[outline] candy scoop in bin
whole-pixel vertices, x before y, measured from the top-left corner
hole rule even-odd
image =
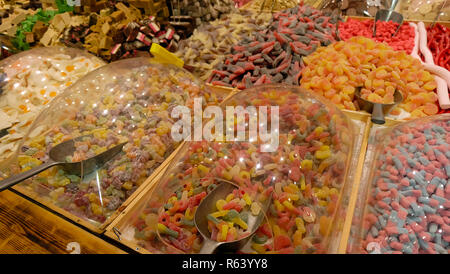
[[[16,175],[12,176],[0,181],[0,192],[53,166],[60,165],[66,172],[76,175],[88,174],[92,172],[97,168],[102,166],[120,152],[122,151],[122,147],[127,143],[125,142],[121,143],[107,150],[92,157],[77,161],[67,161],[67,158],[72,156],[76,150],[75,143],[82,140],[87,137],[92,137],[92,135],[85,135],[60,143],[52,148],[49,153],[49,159],[46,163]]]
[[[267,197],[262,203],[259,203],[261,209],[258,215],[249,214],[247,222],[247,233],[238,240],[226,242],[220,242],[211,239],[211,234],[208,229],[208,221],[207,217],[215,208],[216,202],[221,199],[225,199],[225,197],[238,187],[229,182],[218,179],[218,180],[223,181],[202,200],[197,209],[194,218],[195,225],[197,229],[203,237],[204,243],[199,253],[202,254],[212,254],[220,247],[221,250],[234,251],[238,250],[244,246],[253,235],[262,223],[264,219],[265,213],[268,209],[271,201],[271,196]]]
[[[396,30],[393,34],[392,36],[395,36],[400,28],[403,22],[403,15],[399,13],[394,11],[395,8],[398,2],[398,0],[393,0],[389,9],[384,9],[378,10],[375,16],[374,22],[373,33],[373,37],[377,36],[376,35],[376,25],[377,21],[383,21],[385,22],[392,21],[399,24]]]
[[[393,103],[387,104],[372,102],[368,100],[362,98],[361,93],[361,87],[357,87],[355,93],[360,109],[368,112],[372,114],[371,121],[376,124],[384,124],[385,120],[384,116],[388,114],[391,110],[395,106],[403,101],[403,96],[400,91],[396,89],[394,93],[394,99]]]

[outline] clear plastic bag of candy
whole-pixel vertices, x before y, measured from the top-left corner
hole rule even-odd
[[[192,107],[193,98],[200,97],[207,103],[217,104],[219,99],[196,80],[191,74],[184,70],[171,65],[154,64],[148,58],[135,58],[112,63],[89,74],[67,89],[64,93],[53,100],[48,107],[39,115],[22,141],[10,164],[3,166],[2,171],[3,177],[30,169],[48,161],[50,149],[61,142],[81,136],[89,136],[75,143],[76,151],[66,161],[76,161],[92,157],[121,142],[127,141],[120,153],[90,174],[73,175],[57,165],[17,185],[18,188],[82,219],[90,222],[96,227],[106,223],[126,199],[130,197],[181,143],[170,138],[172,124],[178,119],[172,119],[171,112],[178,105]]]
[[[233,251],[244,253],[320,253],[337,252],[330,247],[336,240],[346,214],[339,210],[349,202],[342,197],[343,190],[351,186],[347,179],[353,140],[353,125],[335,106],[328,103],[323,98],[304,91],[298,87],[283,85],[263,85],[242,91],[234,95],[220,106],[224,116],[229,115],[230,107],[255,107],[257,112],[262,108],[271,108],[270,117],[264,120],[263,115],[252,111],[241,117],[228,116],[225,128],[235,128],[247,124],[248,130],[252,123],[266,121],[272,133],[279,133],[278,145],[270,144],[272,151],[264,152],[262,148],[268,141],[259,137],[251,138],[250,131],[246,132],[247,140],[236,141],[221,134],[216,124],[214,140],[186,142],[148,195],[130,211],[118,228],[124,240],[154,253],[199,253],[204,240],[195,227],[194,218],[199,203],[221,183],[231,183],[238,187],[223,198],[216,201],[216,211],[208,212],[208,224],[212,239],[222,242],[236,241],[249,235],[247,223],[250,214],[259,214],[261,207],[255,205],[271,196],[269,209],[264,212],[264,220],[255,233],[242,249]],[[278,119],[278,128],[271,122]],[[279,106],[278,112],[270,107]]]
[[[365,16],[374,17],[378,9],[389,9],[391,1],[387,0],[368,0],[364,1],[358,0],[325,0],[327,1],[322,1],[321,5],[321,9],[328,11],[333,11],[343,15],[350,16]]]
[[[353,226],[348,248],[350,253],[393,254],[448,254],[450,238],[449,221],[449,210],[450,146],[450,114],[442,114],[414,120],[391,127],[377,130],[369,144],[368,150],[355,213],[353,219]]]
[[[41,110],[48,106],[49,102],[68,87],[91,71],[105,64],[102,60],[84,51],[78,49],[62,47],[48,47],[46,48],[38,48],[22,52],[4,59],[0,63],[1,78],[0,107],[0,129],[8,128],[9,134],[0,138],[0,162],[6,159],[16,151],[19,141],[23,138],[30,126]]]
[[[450,2],[443,0],[402,0],[397,7],[397,11],[401,12],[405,19],[416,20],[421,20],[434,21],[439,13],[440,13],[438,21],[450,21]]]

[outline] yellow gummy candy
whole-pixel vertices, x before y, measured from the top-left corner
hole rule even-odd
[[[312,168],[313,163],[312,160],[304,159],[306,160],[302,160],[301,163],[301,165],[302,169],[311,170]]]
[[[252,201],[250,197],[246,192],[243,196],[243,198],[245,201],[247,205],[253,204],[252,203]]]
[[[226,201],[222,199],[218,200],[216,203],[216,207],[219,211],[223,210],[223,206],[228,203],[226,202],[228,201]]]
[[[216,218],[225,216],[228,212],[228,210],[220,210],[218,211],[213,213],[210,215]]]
[[[229,194],[228,194],[225,200],[227,201],[225,202],[229,202],[234,199],[234,195],[235,194],[231,193]]]
[[[221,241],[226,241],[228,233],[228,225],[222,225],[221,228]]]
[[[315,152],[315,156],[316,158],[321,160],[329,158],[331,155],[331,151],[327,150],[328,151],[323,151],[319,150]]]
[[[248,227],[246,223],[241,219],[238,217],[234,218],[232,220],[235,224],[239,225],[242,229],[246,230]]]

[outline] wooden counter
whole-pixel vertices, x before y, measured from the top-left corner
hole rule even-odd
[[[39,253],[66,254],[71,253],[92,254],[96,253],[103,254],[111,254],[124,253],[126,252],[114,246],[94,235],[18,195],[8,190],[0,192],[0,253],[18,254],[31,253]]]

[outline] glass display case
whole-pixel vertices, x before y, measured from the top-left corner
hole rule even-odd
[[[102,60],[86,52],[75,48],[57,47],[48,47],[46,48],[37,48],[19,53],[5,59],[0,62],[0,130],[7,129],[9,133],[4,136],[0,137],[0,162],[11,156],[17,149],[17,145],[27,132],[31,124],[37,116],[44,108],[48,106],[48,103],[66,88],[91,71],[105,64]]]
[[[172,118],[172,110],[177,106],[193,107],[193,98],[203,99],[203,105],[217,104],[221,97],[199,83],[191,74],[184,70],[171,65],[156,64],[147,58],[135,58],[116,62],[103,67],[86,76],[53,100],[50,104],[37,118],[15,154],[11,164],[3,167],[3,177],[28,170],[48,161],[50,149],[61,142],[81,136],[89,135],[89,137],[75,143],[76,151],[67,161],[75,161],[85,159],[99,154],[120,142],[127,141],[121,152],[105,164],[89,174],[74,175],[57,166],[49,169],[15,186],[39,200],[70,214],[95,228],[104,227],[125,201],[163,164],[165,160],[179,145],[183,141],[171,139],[171,127],[178,119]]]
[[[229,183],[237,188],[216,202],[217,212],[206,212],[212,239],[225,242],[241,239],[250,233],[246,224],[250,214],[260,214],[263,207],[258,206],[269,198],[270,204],[267,211],[263,211],[264,220],[247,244],[234,252],[245,253],[330,253],[337,251],[331,247],[336,238],[338,224],[342,225],[346,214],[338,209],[346,207],[349,198],[343,198],[344,189],[353,187],[348,178],[349,166],[354,140],[353,125],[341,111],[321,97],[306,92],[298,87],[283,85],[263,85],[241,91],[225,101],[220,107],[227,116],[223,132],[215,128],[215,139],[189,142],[185,143],[161,177],[155,180],[155,186],[146,194],[142,193],[140,199],[127,213],[120,225],[112,224],[114,232],[120,231],[119,239],[152,253],[198,253],[204,242],[195,225],[194,218],[199,203],[220,184]],[[265,138],[251,138],[251,123],[270,124],[271,137],[277,136],[279,142],[270,142]],[[237,129],[244,124],[247,139],[238,141],[225,138],[226,129]],[[250,111],[242,116],[229,116],[230,107],[241,107]],[[269,118],[262,113],[253,111],[251,107],[271,109]],[[264,152],[268,145],[273,149]]]
[[[448,224],[449,204],[448,198],[449,188],[448,181],[450,177],[450,114],[443,114],[419,119],[375,130],[372,136],[367,153],[359,198],[354,215],[352,233],[347,250],[352,253],[369,253],[438,254],[447,254],[449,249],[449,228]]]

